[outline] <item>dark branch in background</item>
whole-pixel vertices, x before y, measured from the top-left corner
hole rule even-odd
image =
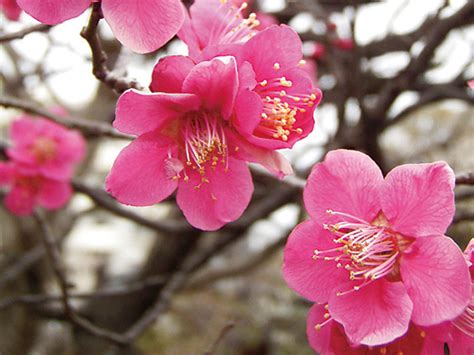
[[[134,80],[130,80],[126,78],[118,76],[109,70],[107,66],[107,55],[103,49],[99,36],[97,32],[99,23],[103,17],[101,11],[101,3],[94,3],[88,25],[81,30],[81,35],[88,43],[91,49],[92,55],[92,66],[93,64],[92,73],[96,78],[111,88],[119,94],[129,89],[143,90],[143,87],[139,83]]]
[[[466,172],[468,173],[460,174],[457,176],[456,177],[456,185],[474,185],[474,172]]]
[[[70,117],[66,117],[51,112],[34,103],[7,96],[0,96],[0,106],[19,109],[25,112],[43,117],[51,120],[66,127],[79,130],[87,136],[98,137],[106,136],[112,138],[131,140],[130,136],[120,133],[115,130],[108,124]]]
[[[49,31],[49,29],[53,26],[42,24],[38,24],[40,25],[35,25],[16,32],[4,34],[0,34],[0,43],[7,42],[15,40],[24,38],[27,35],[36,32],[44,32]]]
[[[211,346],[210,346],[209,350],[205,352],[205,355],[213,355],[217,353],[217,350],[219,345],[229,332],[235,327],[235,323],[231,322],[224,327],[220,331],[218,336]]]

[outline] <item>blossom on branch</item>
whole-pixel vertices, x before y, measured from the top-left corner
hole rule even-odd
[[[384,179],[378,166],[366,155],[355,151],[337,150],[327,154],[325,161],[314,166],[304,191],[304,202],[311,219],[297,226],[290,236],[285,249],[283,272],[287,283],[301,295],[315,302],[326,304],[332,319],[341,324],[351,343],[375,346],[390,342],[406,333],[411,322],[418,326],[427,327],[456,318],[463,312],[471,299],[471,283],[466,262],[458,246],[444,234],[454,215],[454,173],[445,162],[402,165],[392,170]]]
[[[101,0],[101,7],[104,18],[111,28],[115,36],[122,44],[136,52],[141,53],[151,52],[161,47],[175,35],[183,23],[184,14],[181,2],[177,0],[119,0]],[[20,7],[28,14],[45,24],[54,25],[76,17],[83,13],[91,4],[98,1],[90,0],[72,0],[68,1],[60,0],[17,0]]]

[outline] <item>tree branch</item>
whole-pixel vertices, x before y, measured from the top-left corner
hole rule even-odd
[[[2,34],[0,36],[0,43],[12,41],[17,39],[21,39],[28,35],[29,34],[36,32],[47,32],[53,26],[42,24],[38,24],[12,33]]]

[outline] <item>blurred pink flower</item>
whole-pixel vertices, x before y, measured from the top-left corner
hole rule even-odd
[[[184,13],[181,2],[177,0],[119,0],[101,0],[101,6],[104,18],[110,26],[115,36],[122,44],[138,53],[146,53],[158,49],[174,36],[182,25],[184,18]],[[53,25],[78,16],[84,12],[95,0],[71,0],[67,1],[61,0],[17,0],[19,6],[30,15],[43,23]]]
[[[444,355],[444,344],[443,333],[446,328],[437,326],[425,328],[419,327],[412,323],[410,323],[408,330],[402,337],[396,339],[389,343],[376,346],[358,345],[351,344],[345,333],[342,325],[336,322],[331,318],[324,305],[314,304],[310,310],[307,319],[307,335],[310,346],[317,352],[322,355],[397,355],[401,354],[406,355]],[[320,324],[324,324],[323,328]]]
[[[0,162],[0,186],[6,186],[9,191],[5,198],[4,203],[8,210],[17,215],[22,216],[30,215],[33,211],[36,205],[52,210],[58,209],[64,206],[68,201],[72,194],[72,190],[69,181],[61,181],[50,179],[38,173],[37,169],[23,165],[19,163],[10,161],[11,162]]]
[[[331,44],[334,46],[343,51],[351,51],[354,47],[354,43],[352,39],[350,38],[337,38],[333,40],[332,39]]]
[[[326,53],[326,47],[324,44],[317,42],[312,42],[312,47],[310,51],[309,56],[310,56],[316,60],[320,60],[323,59]]]
[[[186,13],[184,23],[178,33],[179,38],[187,44],[190,57],[196,61],[208,60],[222,53],[224,48],[228,51],[236,45],[246,42],[250,38],[256,33],[256,29],[260,24],[254,13],[249,14],[247,18],[243,17],[248,5],[247,2],[242,2],[238,7],[234,5],[232,1],[210,0],[196,0]]]
[[[473,90],[474,90],[474,80],[469,80],[467,83],[468,87]]]
[[[278,174],[286,174],[292,170],[287,162],[275,152],[253,147],[247,143],[233,130],[230,121],[234,108],[239,81],[235,59],[231,57],[218,58],[196,64],[188,57],[172,56],[160,61],[155,68],[151,88],[156,92],[148,94],[130,90],[122,95],[118,102],[114,127],[125,133],[137,135],[137,139],[122,151],[115,162],[106,182],[107,190],[122,203],[140,206],[155,204],[166,198],[178,187],[177,202],[187,219],[193,226],[205,230],[215,230],[240,217],[250,201],[253,190],[252,180],[245,160],[257,161]]]
[[[22,164],[30,167],[36,169],[38,173],[48,178],[58,180],[69,180],[72,176],[74,167],[85,155],[86,151],[86,147],[84,139],[78,132],[67,129],[60,125],[43,118],[36,119],[25,116],[17,119],[13,122],[10,128],[10,138],[12,142],[12,147],[7,150],[7,154],[10,159]]]
[[[239,65],[239,74],[242,79],[238,96],[235,125],[237,130],[251,143],[269,149],[291,148],[296,142],[306,137],[314,129],[314,111],[322,97],[321,91],[313,86],[312,80],[306,71],[301,68],[306,64],[302,57],[302,43],[296,32],[286,25],[276,26],[274,25],[258,33],[234,52]]]
[[[21,9],[17,4],[16,0],[0,0],[0,6],[1,10],[8,19],[13,21],[17,21],[19,18],[21,14]]]
[[[448,342],[448,344],[451,354],[455,355],[468,354],[474,354],[474,293],[468,306],[464,311],[463,314],[454,320],[451,324],[451,332],[452,340]],[[464,253],[469,266],[471,281],[471,287],[474,291],[474,239],[471,240]]]
[[[296,227],[285,246],[283,272],[287,283],[303,296],[315,302],[326,303],[333,319],[342,324],[351,343],[373,346],[390,342],[406,333],[411,321],[418,326],[430,326],[459,317],[471,299],[471,286],[469,272],[461,251],[451,239],[443,235],[452,220],[454,213],[454,173],[445,162],[402,165],[392,170],[384,179],[379,168],[367,155],[355,151],[337,150],[327,154],[325,161],[314,166],[304,192],[304,202],[311,219]]]

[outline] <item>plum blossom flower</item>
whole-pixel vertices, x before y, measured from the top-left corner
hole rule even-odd
[[[471,299],[471,286],[468,268],[460,250],[454,242],[444,234],[454,215],[454,174],[445,162],[403,165],[394,169],[384,178],[378,166],[366,155],[355,151],[337,150],[327,154],[324,162],[314,166],[304,191],[304,202],[311,219],[297,226],[290,236],[284,254],[283,274],[289,286],[311,301],[327,304],[331,318],[342,325],[351,343],[374,346],[390,342],[406,333],[411,322],[418,326],[430,326],[459,317]]]
[[[229,121],[234,109],[239,81],[235,59],[231,57],[222,57],[196,64],[188,57],[172,56],[160,61],[155,68],[151,88],[155,92],[147,94],[131,90],[124,93],[118,101],[114,125],[119,131],[139,137],[122,151],[116,160],[106,182],[107,190],[121,203],[138,206],[151,205],[161,201],[177,189],[177,203],[187,220],[195,227],[206,230],[214,230],[240,217],[250,200],[253,190],[252,180],[245,161],[258,161],[277,174],[286,174],[292,171],[290,165],[275,152],[253,147],[247,143],[233,129]]]
[[[37,169],[38,173],[48,178],[58,180],[67,180],[71,178],[74,166],[84,157],[86,148],[84,139],[78,132],[69,130],[67,128],[43,118],[34,119],[26,116],[14,120],[10,128],[10,137],[12,141],[12,147],[7,150],[7,154],[10,159],[22,164]]]
[[[177,0],[101,0],[101,7],[104,18],[111,28],[115,36],[122,44],[138,53],[146,53],[156,50],[172,38],[183,24],[184,14],[181,2]],[[71,0],[67,1],[61,0],[17,0],[19,6],[30,15],[42,23],[54,25],[76,17],[83,13],[95,0]]]
[[[322,355],[396,355],[400,354],[409,355],[444,355],[444,347],[443,336],[440,334],[445,328],[437,326],[425,328],[426,327],[419,327],[412,323],[410,323],[407,333],[400,337],[389,343],[371,347],[364,345],[356,345],[352,344],[345,334],[343,326],[331,319],[329,314],[323,305],[315,304],[310,309],[307,320],[307,335],[310,346],[317,352]],[[319,325],[325,322],[327,322],[323,328]]]
[[[21,9],[18,5],[16,1],[17,0],[0,0],[0,9],[9,20],[16,21],[18,20],[21,14]]]
[[[469,354],[474,354],[474,293],[471,297],[469,305],[460,316],[451,322],[451,334],[452,340],[447,342],[451,353],[454,355]],[[469,266],[471,281],[471,287],[474,291],[474,239],[471,239],[464,253]]]
[[[51,179],[40,174],[35,168],[12,161],[9,162],[0,162],[0,185],[7,188],[8,192],[5,198],[4,203],[8,210],[17,215],[22,216],[30,215],[37,205],[47,209],[54,210],[63,207],[73,195],[69,180],[63,181]]]
[[[240,133],[250,142],[265,148],[272,149],[290,148],[298,141],[306,137],[314,129],[314,111],[323,97],[321,91],[313,86],[313,82],[307,71],[303,69],[306,64],[302,57],[302,43],[296,32],[288,26],[272,26],[258,33],[241,46],[235,54],[241,74],[246,80],[242,80],[237,101],[244,110],[237,110],[235,124]]]
[[[244,1],[239,1],[236,6],[236,1],[218,0],[196,0],[190,8],[189,11],[185,11],[185,19],[181,28],[178,33],[178,37],[186,43],[189,49],[189,56],[197,62],[211,59],[217,55],[223,53],[223,48],[228,49],[240,44],[244,43],[256,33],[256,29],[260,24],[254,13],[249,14],[245,19],[244,14],[249,4]]]

